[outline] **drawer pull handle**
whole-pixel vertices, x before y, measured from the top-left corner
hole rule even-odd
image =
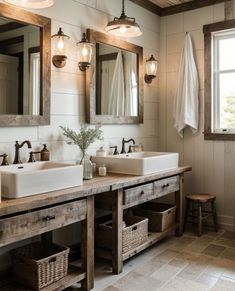
[[[45,216],[43,219],[43,221],[50,221],[55,219],[55,218],[54,214],[53,216],[47,215],[49,216]]]
[[[169,187],[169,183],[165,184],[161,187],[163,188],[165,188]]]
[[[142,195],[146,194],[145,193],[143,189],[140,193]]]

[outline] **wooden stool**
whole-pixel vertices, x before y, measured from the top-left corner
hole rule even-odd
[[[190,221],[186,220],[189,218],[187,217],[191,217],[192,219],[191,223],[194,223],[194,219],[197,219],[198,229],[198,236],[201,236],[202,232],[202,226],[203,220],[207,219],[207,218],[212,216],[214,224],[214,227],[216,232],[218,231],[217,220],[217,216],[216,212],[215,203],[216,197],[210,194],[204,193],[206,194],[190,194],[186,196],[186,207],[183,231],[185,230],[186,223]],[[211,211],[205,210],[203,208],[204,205],[208,204],[209,202],[211,206]],[[189,209],[192,208],[191,210]]]

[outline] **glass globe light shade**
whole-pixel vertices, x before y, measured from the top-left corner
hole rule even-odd
[[[2,0],[5,2],[12,5],[21,7],[26,8],[39,9],[43,8],[47,8],[55,4],[55,0]]]

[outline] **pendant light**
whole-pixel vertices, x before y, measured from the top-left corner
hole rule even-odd
[[[54,5],[55,1],[56,0],[2,0],[5,2],[9,4],[25,8],[37,9],[46,8],[51,6]]]
[[[109,22],[105,28],[105,31],[115,36],[128,37],[137,37],[141,35],[142,33],[138,24],[136,23],[135,18],[131,17],[128,17],[125,13],[125,9],[124,0],[122,0],[122,12],[120,17],[119,18],[115,17],[114,20]]]

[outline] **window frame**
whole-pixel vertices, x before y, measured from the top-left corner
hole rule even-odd
[[[203,26],[204,40],[204,71],[205,75],[204,82],[204,94],[205,98],[204,105],[204,140],[235,140],[235,130],[226,130],[226,133],[221,130],[214,131],[214,121],[211,119],[215,118],[212,113],[216,110],[218,105],[214,108],[216,99],[218,102],[218,98],[213,98],[215,89],[213,83],[214,85],[214,72],[212,72],[212,66],[214,59],[214,54],[212,46],[213,34],[221,32],[225,30],[235,29],[235,20],[226,20],[228,21],[219,22]]]

